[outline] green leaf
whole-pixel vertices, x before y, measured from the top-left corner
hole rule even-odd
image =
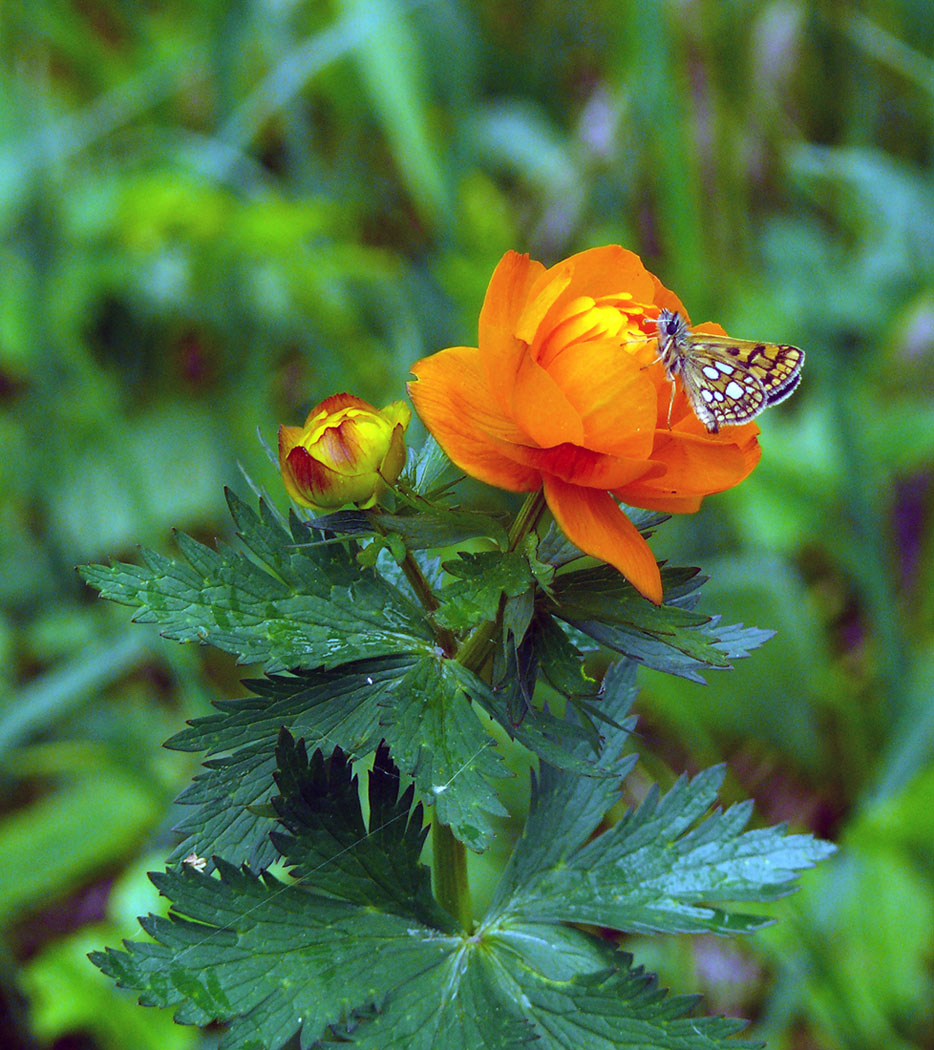
[[[503,548],[507,546],[507,534],[502,524],[488,515],[476,512],[454,510],[435,504],[426,503],[415,508],[407,507],[394,514],[378,511],[346,510],[314,518],[308,523],[314,529],[347,536],[376,536],[386,533],[400,537],[409,550],[420,550],[447,546],[478,537],[490,538]]]
[[[557,951],[543,956],[530,946],[536,943],[549,944],[553,927],[543,923],[499,928],[488,941],[491,963],[498,964],[504,985],[509,978],[511,995],[518,998],[541,1039],[537,1046],[551,1050],[712,1050],[750,1050],[763,1044],[732,1039],[746,1024],[741,1020],[719,1017],[693,1018],[697,996],[668,997],[653,975],[631,966],[631,958],[623,953],[613,953],[611,966],[601,971],[568,975],[564,970],[565,959]]]
[[[366,756],[385,738],[404,773],[412,775],[421,801],[436,806],[438,819],[452,826],[456,836],[476,850],[486,847],[493,833],[488,815],[505,813],[486,778],[508,776],[489,736],[471,706],[471,700],[489,706],[488,689],[478,678],[455,663],[433,654],[357,662],[332,671],[319,670],[247,682],[257,696],[215,703],[219,713],[193,721],[190,727],[170,740],[167,746],[179,750],[208,752],[207,767],[177,801],[198,808],[177,827],[186,836],[172,856],[178,859],[193,851],[202,857],[216,853],[255,867],[266,867],[277,857],[267,837],[273,823],[263,809],[272,795],[273,751],[281,726],[306,739],[310,748],[328,751],[338,746],[354,760]]]
[[[723,778],[723,767],[705,771],[690,782],[683,776],[663,798],[653,789],[642,805],[595,839],[589,839],[619,792],[613,782],[589,781],[544,766],[533,794],[533,803],[523,837],[517,845],[493,906],[494,912],[536,921],[588,923],[632,932],[689,932],[744,933],[760,928],[770,920],[725,909],[726,902],[773,900],[792,891],[796,873],[830,854],[834,847],[805,835],[785,836],[783,828],[744,831],[751,814],[751,802],[734,806],[724,812],[710,811]],[[632,667],[617,665],[607,676],[605,701],[611,717],[623,716],[635,692]],[[632,765],[619,756],[627,732],[610,728],[600,762],[624,775]]]
[[[441,592],[442,605],[434,615],[438,623],[456,630],[468,628],[484,621],[496,619],[499,609],[500,600],[503,595],[514,598],[528,591],[533,581],[528,559],[520,552],[496,552],[461,553],[458,559],[444,563],[445,571],[458,578]]]
[[[729,668],[733,659],[744,657],[771,637],[773,632],[740,625],[719,627],[719,617],[710,617],[693,611],[700,586],[707,580],[694,569],[663,568],[661,573],[666,597],[665,605],[655,606],[645,600],[618,572],[606,565],[557,575],[552,591],[554,603],[553,613],[599,643],[647,666],[694,681],[704,682],[700,670]]]
[[[451,827],[457,838],[473,849],[480,850],[487,846],[495,832],[488,815],[508,815],[488,782],[488,778],[509,776],[495,748],[495,741],[486,731],[471,706],[470,700],[485,700],[488,691],[486,685],[455,661],[437,657],[418,661],[399,684],[396,703],[385,707],[383,715],[384,735],[400,768],[414,777],[418,793],[426,803],[436,805],[436,819]]]
[[[555,717],[545,705],[532,704],[542,648],[553,642],[555,634],[565,636],[548,615],[538,614],[520,643],[516,644],[515,637],[507,632],[502,646],[494,652],[493,673],[493,687],[485,703],[487,710],[500,724],[508,734],[551,765],[588,776],[610,776],[594,763],[600,746],[600,738],[589,718],[575,721]],[[577,676],[573,680],[574,687],[580,692],[594,693],[596,684],[584,676],[579,656],[575,651]],[[571,746],[584,743],[584,747]]]
[[[293,877],[325,894],[405,917],[410,915],[429,925],[452,932],[456,926],[432,896],[429,868],[418,863],[428,830],[422,827],[422,804],[412,807],[413,788],[411,784],[400,796],[400,775],[385,746],[379,747],[369,779],[369,832],[363,819],[356,777],[352,777],[349,762],[338,748],[326,762],[320,750],[308,760],[303,741],[296,743],[287,730],[282,729],[276,751],[276,784],[280,794],[272,800],[280,823],[289,833],[272,832],[277,847]]]
[[[464,475],[453,464],[433,435],[429,433],[420,449],[416,452],[410,454],[403,478],[418,495],[430,500],[446,491]]]
[[[343,755],[307,757],[302,745],[283,732],[278,749],[280,794],[275,804],[284,828],[279,843],[296,879],[286,883],[217,861],[219,879],[186,867],[151,877],[173,906],[167,919],[151,916],[140,921],[154,943],[128,943],[125,951],[94,952],[91,960],[122,985],[139,990],[142,1004],[176,1008],[176,1021],[188,1024],[224,1023],[220,1050],[278,1050],[298,1035],[304,1047],[334,1039],[363,1047],[411,1050],[498,1048],[613,1050],[621,1047],[690,1050],[750,1046],[724,1040],[742,1025],[734,1020],[690,1018],[693,998],[668,998],[626,955],[582,931],[505,916],[470,933],[455,931],[453,920],[430,898],[428,870],[417,862],[424,836],[419,808],[410,809],[410,792],[398,797],[398,775],[384,750],[377,758],[369,787],[370,819],[364,822],[356,782]]]
[[[388,701],[413,665],[412,657],[395,657],[344,665],[339,671],[318,670],[245,682],[256,694],[242,699],[215,701],[219,713],[194,720],[187,729],[168,740],[166,747],[186,751],[206,751],[209,757],[204,770],[177,800],[193,810],[176,828],[186,836],[172,855],[175,860],[194,852],[207,858],[216,853],[238,863],[248,863],[253,869],[266,867],[278,857],[268,836],[275,822],[262,811],[272,797],[275,743],[282,727],[309,740],[310,746],[328,751],[337,746],[353,758],[361,758],[374,750],[383,734],[380,724],[381,704]]]
[[[231,493],[227,493],[231,512],[252,558],[221,543],[215,551],[181,534],[178,541],[185,563],[144,549],[144,565],[83,566],[82,575],[108,599],[140,608],[136,620],[161,624],[167,637],[182,641],[198,641],[237,654],[243,662],[264,663],[270,670],[289,667],[331,667],[362,658],[432,651],[432,635],[420,610],[393,586],[373,571],[363,570],[341,545],[313,545],[310,527],[292,516],[290,535],[262,501],[258,514]]]

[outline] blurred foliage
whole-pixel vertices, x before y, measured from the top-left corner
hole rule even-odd
[[[809,354],[801,393],[763,419],[763,462],[747,484],[659,530],[657,551],[705,566],[708,610],[779,631],[767,649],[703,687],[645,673],[641,731],[676,771],[726,757],[737,797],[753,793],[763,820],[785,819],[841,841],[840,857],[789,901],[784,921],[741,950],[704,937],[632,946],[675,987],[702,989],[709,1009],[751,1013],[755,1032],[777,1048],[911,1048],[934,1044],[934,770],[934,396],[934,25],[927,0],[676,0],[530,4],[487,0],[194,0],[153,5],[124,0],[37,0],[0,9],[0,536],[0,779],[0,1002],[1,1046],[138,1050],[211,1046],[109,990],[83,953],[130,931],[128,917],[155,907],[139,873],[172,850],[173,797],[193,773],[189,760],[158,746],[215,696],[233,696],[241,670],[213,655],[168,645],[88,595],[71,569],[75,562],[130,555],[136,542],[165,549],[175,526],[209,539],[223,528],[223,484],[236,483],[238,464],[279,492],[257,439],[341,388],[380,404],[398,396],[409,364],[435,348],[474,341],[479,304],[496,260],[510,247],[551,262],[583,247],[615,241],[636,249],[699,319],[716,319],[738,335],[798,342]]]

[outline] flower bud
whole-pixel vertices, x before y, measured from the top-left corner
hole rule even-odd
[[[348,504],[364,509],[374,506],[380,496],[397,478],[405,463],[404,433],[411,419],[410,408],[399,400],[380,410],[350,394],[342,393],[331,396],[313,408],[303,427],[279,426],[279,462],[285,488],[295,502],[316,511],[332,510]]]

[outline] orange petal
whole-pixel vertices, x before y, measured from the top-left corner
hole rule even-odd
[[[582,296],[596,298],[626,293],[637,303],[651,303],[655,288],[652,278],[636,254],[616,244],[583,251],[548,270],[543,280],[567,281],[561,295],[555,299],[547,314],[539,324],[539,339],[533,342],[533,351],[537,356],[538,343],[549,334],[570,301]]]
[[[607,492],[569,484],[551,475],[544,475],[544,490],[547,502],[558,524],[569,540],[582,550],[614,566],[650,601],[660,605],[663,595],[659,569],[649,546],[629,519]]]
[[[555,303],[567,289],[573,277],[573,269],[569,259],[545,272],[544,268],[535,283],[529,290],[528,299],[517,322],[516,335],[527,344],[539,343],[544,334],[541,330],[543,321]]]
[[[534,286],[545,270],[541,263],[531,260],[529,256],[510,251],[500,261],[490,281],[479,318],[479,348],[487,385],[502,412],[511,413],[512,393],[515,376],[522,360],[528,353],[527,345],[517,337],[519,319]]]
[[[622,292],[630,293],[636,302],[651,302],[655,287],[652,277],[637,254],[618,245],[608,245],[586,250],[570,257],[554,269],[569,267],[572,273],[569,291],[573,296],[586,295],[597,298]]]
[[[648,486],[626,486],[612,493],[620,500],[643,509],[663,513],[675,513],[684,514],[696,512],[700,507],[704,497],[699,495],[685,496],[675,493],[665,494],[660,489],[658,494],[652,494]]]
[[[526,354],[520,364],[512,394],[512,415],[518,425],[533,442],[542,447],[549,447],[567,442],[579,445],[583,443],[584,432],[581,417],[562,390],[551,377],[530,355]]]
[[[665,471],[658,479],[658,488],[685,494],[709,494],[730,488],[746,477],[758,460],[758,455],[754,460],[740,447],[711,435],[699,435],[676,431],[658,431],[659,440],[651,455],[651,461],[664,465]]]
[[[511,338],[516,336],[520,318],[533,287],[545,270],[541,263],[531,260],[529,256],[510,251],[504,255],[491,277],[479,318],[479,341],[485,352],[491,352],[488,343],[495,343],[504,333]]]
[[[648,370],[615,341],[606,340],[573,344],[556,356],[548,368],[548,373],[573,406],[578,409],[583,425],[583,435],[580,443],[591,449],[623,457],[648,458],[654,442],[658,411],[657,393]]]
[[[654,477],[664,473],[664,466],[642,458],[631,458],[611,456],[568,443],[551,448],[540,449],[529,446],[513,446],[510,457],[542,472],[551,474],[573,485],[604,490],[625,486],[634,480]]]
[[[458,347],[447,349],[423,359],[411,368],[418,380],[408,384],[408,390],[419,416],[453,462],[467,473],[494,486],[513,491],[532,491],[541,485],[538,471],[515,461],[506,454],[511,445],[524,445],[529,439],[516,425],[501,414],[488,388],[476,348]]]

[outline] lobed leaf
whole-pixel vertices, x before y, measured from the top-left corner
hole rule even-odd
[[[748,1049],[750,1043],[725,1042],[742,1024],[720,1018],[693,1018],[691,997],[667,998],[655,981],[609,944],[579,930],[503,915],[467,934],[431,898],[428,871],[418,860],[424,836],[419,806],[411,809],[411,791],[398,795],[398,772],[381,749],[369,779],[369,821],[364,821],[356,782],[343,755],[308,757],[302,744],[284,732],[279,739],[276,808],[281,822],[280,847],[295,879],[288,883],[216,860],[218,878],[188,868],[151,876],[172,905],[168,918],[150,916],[141,922],[154,943],[127,943],[125,951],[93,952],[92,961],[120,984],[138,990],[142,1004],[174,1008],[180,1024],[224,1023],[220,1050],[279,1050],[297,1035],[303,1047],[338,1041],[369,1048],[474,1050],[477,1046],[512,1050],[608,1050],[653,1047],[669,1050]]]
[[[705,681],[700,672],[706,669],[725,669],[731,667],[731,660],[743,657],[769,639],[774,632],[738,625],[719,627],[719,617],[711,617],[692,611],[699,597],[698,591],[706,579],[696,569],[662,568],[662,579],[666,597],[663,606],[652,606],[617,572],[607,565],[557,575],[552,590],[554,605],[552,613],[602,645],[649,667],[699,682]]]
[[[220,543],[215,551],[181,534],[177,540],[185,561],[174,560],[144,549],[144,565],[84,566],[81,571],[86,581],[99,589],[103,597],[139,608],[136,620],[161,624],[165,636],[180,641],[198,641],[237,654],[241,661],[265,664],[268,669],[330,667],[360,659],[432,650],[432,635],[419,608],[377,573],[362,568],[341,545],[315,545],[310,527],[293,516],[288,532],[262,501],[256,513],[231,492],[227,500],[241,537],[252,557]]]
[[[797,873],[829,855],[834,848],[807,835],[785,835],[783,828],[744,831],[751,814],[751,803],[738,804],[723,812],[711,810],[724,775],[722,766],[706,771],[690,781],[683,776],[663,798],[654,789],[640,806],[594,839],[590,838],[614,800],[615,783],[602,780],[590,781],[545,766],[534,788],[532,806],[523,837],[516,846],[491,912],[540,921],[588,923],[633,932],[685,932],[748,933],[769,922],[761,916],[735,912],[723,906],[729,902],[772,900],[793,890]],[[607,675],[607,707],[622,716],[635,690],[632,667],[618,666]],[[619,754],[625,739],[625,727],[606,729],[607,742],[599,762],[624,773],[629,767]]]
[[[197,808],[177,826],[186,836],[172,856],[177,859],[193,851],[202,857],[215,853],[258,867],[266,867],[277,857],[267,837],[273,822],[264,809],[273,793],[274,748],[281,726],[306,739],[310,748],[331,751],[336,745],[353,758],[364,758],[384,738],[404,772],[412,776],[421,801],[437,807],[438,818],[451,825],[455,834],[473,848],[483,849],[494,832],[489,815],[504,812],[486,778],[508,775],[494,749],[495,744],[470,706],[472,701],[488,702],[488,691],[481,681],[453,662],[433,653],[355,662],[334,670],[320,669],[247,682],[256,696],[215,703],[218,713],[197,720],[167,743],[171,749],[208,752],[206,767],[177,801]]]
[[[503,594],[510,598],[515,598],[529,591],[534,581],[527,557],[521,553],[493,551],[476,553],[462,552],[457,559],[444,563],[444,570],[458,578],[441,591],[441,606],[434,615],[438,623],[455,630],[469,628],[481,622],[496,619]]]

